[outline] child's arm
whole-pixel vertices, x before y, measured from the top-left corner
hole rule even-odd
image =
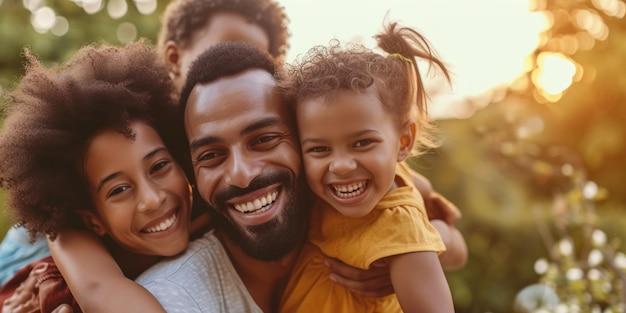
[[[423,197],[426,209],[431,223],[439,232],[446,247],[446,251],[440,254],[439,257],[441,264],[445,270],[454,270],[463,268],[467,262],[468,254],[467,246],[463,234],[453,225],[461,219],[462,215],[460,211],[454,204],[438,193],[434,191],[428,179],[412,170],[413,183]]]
[[[439,260],[435,252],[415,252],[392,256],[387,258],[390,266],[390,271],[392,283],[403,312],[454,312],[454,308],[450,290]]]
[[[99,238],[90,233],[82,231],[67,231],[62,233],[53,241],[49,241],[50,250],[57,266],[64,277],[74,297],[81,308],[85,313],[100,312],[166,312],[159,302],[144,288],[125,276],[120,267]]]
[[[438,255],[442,267],[447,271],[456,270],[463,268],[467,262],[468,254],[467,246],[464,238],[460,231],[453,225],[451,225],[442,220],[437,219],[433,220],[430,220],[431,224],[437,229],[447,250]]]

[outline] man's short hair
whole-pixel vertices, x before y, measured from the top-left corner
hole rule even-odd
[[[191,65],[188,73],[186,82],[182,90],[180,98],[180,109],[183,114],[188,99],[193,88],[198,84],[206,84],[221,78],[235,75],[251,69],[263,69],[275,77],[278,67],[276,61],[267,53],[262,51],[257,48],[246,43],[238,42],[227,42],[220,43],[210,48],[198,56],[197,58]]]

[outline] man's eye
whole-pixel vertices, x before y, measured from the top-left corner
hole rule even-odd
[[[215,152],[207,152],[200,155],[197,160],[200,161],[208,161],[213,159],[219,156],[219,153]]]
[[[206,151],[202,153],[196,158],[194,162],[194,166],[209,167],[215,166],[219,164],[224,160],[226,155],[225,151],[217,150],[218,151]]]
[[[256,143],[260,144],[270,142],[273,140],[274,140],[279,137],[275,135],[268,135],[260,137],[259,137],[256,142]]]

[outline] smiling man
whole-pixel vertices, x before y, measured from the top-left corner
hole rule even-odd
[[[189,96],[184,116],[185,128],[189,143],[194,176],[201,196],[214,209],[220,230],[225,232],[227,245],[236,245],[258,260],[272,261],[281,258],[302,239],[308,218],[308,208],[299,208],[299,204],[308,193],[301,172],[300,158],[292,127],[283,122],[290,119],[280,97],[275,91],[271,64],[262,64],[263,69],[245,69],[245,64],[241,63],[243,72],[196,85]],[[207,66],[197,79],[195,75],[189,79],[210,80],[215,70]]]
[[[277,312],[281,296],[306,235],[311,201],[304,179],[292,116],[275,87],[274,75],[278,69],[270,56],[248,45],[239,43],[223,43],[209,50],[193,63],[181,96],[181,111],[191,159],[190,176],[195,177],[198,194],[212,208],[216,229],[193,243],[183,256],[156,265],[137,280],[158,298],[168,312]]]

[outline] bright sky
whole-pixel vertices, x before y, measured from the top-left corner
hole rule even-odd
[[[434,94],[431,90],[431,112],[435,118],[466,117],[474,111],[465,105],[469,96],[479,107],[487,104],[493,94],[490,90],[497,86],[502,86],[511,82],[525,70],[525,59],[539,43],[538,33],[547,26],[543,15],[528,11],[529,0],[320,0],[313,1],[293,0],[277,0],[284,5],[290,18],[291,48],[287,57],[289,62],[316,44],[327,44],[331,38],[338,38],[343,42],[356,39],[371,48],[375,44],[371,37],[382,29],[382,23],[387,12],[390,19],[415,28],[427,37],[454,74],[452,89],[447,88]],[[428,90],[445,87],[440,79],[429,79]]]
[[[441,77],[424,76],[427,90],[431,97],[430,112],[434,118],[468,117],[478,108],[485,106],[498,95],[504,95],[503,88],[525,71],[525,59],[539,43],[539,32],[547,27],[546,19],[542,13],[528,12],[529,0],[315,0],[276,0],[284,5],[291,21],[289,26],[292,32],[291,45],[287,59],[291,61],[315,45],[326,44],[334,37],[344,42],[351,41],[361,42],[370,48],[375,46],[372,36],[381,31],[384,18],[388,14],[389,19],[417,29],[427,37],[453,74],[452,88],[448,87]],[[64,17],[56,17],[51,8],[41,6],[41,0],[23,0],[24,5],[33,12],[33,26],[44,34],[49,30],[54,34],[61,35],[67,32],[68,24]],[[111,16],[124,16],[128,5],[126,0],[108,0],[106,8]],[[87,12],[102,10],[102,0],[72,0],[81,4]],[[136,30],[131,23],[122,23],[118,28],[118,34],[129,34],[128,42],[136,36]],[[561,83],[556,89],[567,88],[571,82],[571,74],[566,80],[546,74],[544,81]],[[156,1],[136,1],[140,10],[148,14],[156,9]]]

